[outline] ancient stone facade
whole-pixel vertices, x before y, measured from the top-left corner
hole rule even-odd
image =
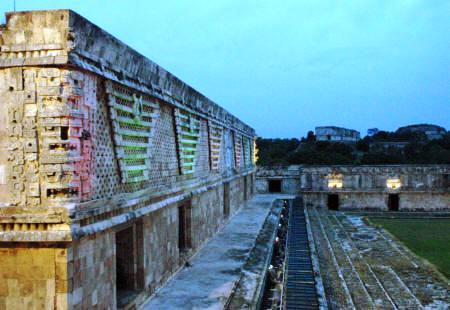
[[[432,165],[420,166],[408,165],[364,166],[299,166],[258,168],[256,183],[256,189],[258,193],[276,192],[296,194],[301,194],[304,200],[305,205],[324,206],[341,209],[369,209],[401,211],[412,210],[450,210],[450,165]]]
[[[318,141],[341,142],[347,142],[351,143],[356,142],[360,139],[360,133],[356,130],[339,127],[333,126],[320,126],[315,128],[315,132],[316,140]]]
[[[255,165],[254,130],[159,66],[72,11],[59,10],[9,13],[0,37],[0,241],[0,309],[39,308],[73,309],[131,307],[151,294],[196,251],[203,242],[213,235],[225,220],[253,195]]]

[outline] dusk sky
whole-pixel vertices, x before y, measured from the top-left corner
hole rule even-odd
[[[70,8],[82,15],[160,65],[255,128],[260,137],[301,137],[316,126],[333,125],[357,129],[365,136],[367,128],[376,127],[387,130],[414,123],[433,123],[450,129],[450,0],[398,1],[393,0],[339,1],[298,1],[189,0],[139,1],[98,0],[56,1],[16,0],[17,10]],[[13,0],[4,0],[0,2],[1,22],[4,23],[4,12],[13,10]]]

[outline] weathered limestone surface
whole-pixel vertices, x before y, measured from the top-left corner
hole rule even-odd
[[[227,216],[233,213],[254,194],[254,130],[234,116],[156,64],[82,17],[68,10],[7,13],[6,24],[0,28],[0,250],[7,263],[17,266],[16,273],[4,274],[8,280],[0,285],[0,307],[13,304],[15,309],[44,304],[46,308],[116,308],[118,304],[118,266],[125,266],[138,296],[129,303],[130,308],[152,293],[223,224]],[[47,252],[52,254],[38,263],[50,269],[61,264],[66,266],[67,274],[21,275],[29,271],[28,265],[18,261],[26,256],[28,260]],[[128,228],[132,235],[128,249],[117,241],[117,234]],[[123,263],[117,255],[128,250],[134,261]],[[184,226],[185,248],[180,249],[181,221]],[[32,285],[40,288],[32,291],[19,287]],[[180,218],[180,208],[184,210],[184,219]]]
[[[300,166],[278,167],[259,167],[256,179],[256,189],[258,193],[268,193],[270,180],[282,180],[282,193],[301,194],[306,205],[327,206],[328,194],[339,194],[339,209],[369,209],[388,210],[388,194],[399,194],[400,210],[450,210],[450,166],[446,165],[366,165],[360,166]],[[397,180],[401,184],[394,189],[387,186],[388,180]]]
[[[67,250],[55,248],[11,247],[2,247],[0,250],[0,309],[40,309],[65,308],[67,305],[67,288],[69,275],[72,271],[67,263]]]

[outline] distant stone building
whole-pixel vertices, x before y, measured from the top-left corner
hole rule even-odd
[[[376,141],[370,143],[370,149],[373,150],[383,150],[391,148],[403,149],[404,148],[409,144],[409,142],[399,141]]]
[[[379,132],[379,129],[377,128],[371,128],[367,130],[367,134],[370,138],[371,137],[375,135]]]
[[[321,126],[315,128],[316,141],[344,142],[357,142],[360,138],[360,134],[358,131],[350,129],[340,127],[330,126]]]
[[[450,210],[450,165],[349,165],[347,166],[308,166],[270,167],[258,168],[256,183],[256,189],[258,193],[266,193],[270,192],[287,193],[300,195],[305,203],[316,206],[322,206],[334,209],[341,209],[409,211],[414,210],[429,211]]]
[[[419,124],[415,125],[411,125],[403,127],[398,128],[396,132],[397,133],[401,134],[408,133],[422,133],[426,135],[429,140],[440,139],[447,133],[446,129],[440,126],[428,124]]]
[[[159,66],[74,12],[66,10],[8,13],[0,38],[0,275],[0,309],[114,309],[118,307],[133,308],[158,288],[215,233],[222,223],[253,195],[255,165],[254,130],[234,116]]]

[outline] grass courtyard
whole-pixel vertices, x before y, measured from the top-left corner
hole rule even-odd
[[[450,279],[450,219],[409,219],[399,218],[395,219],[389,218],[370,218],[370,222],[383,227],[396,237],[415,253],[435,265],[440,272]]]

